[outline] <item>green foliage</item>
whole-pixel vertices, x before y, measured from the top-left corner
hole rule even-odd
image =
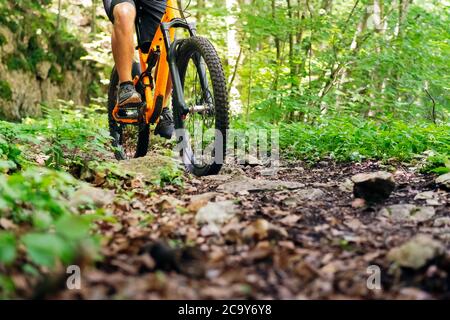
[[[65,199],[73,192],[76,185],[74,178],[67,174],[62,172],[51,171],[43,169],[28,169],[23,172],[17,173],[10,176],[0,176],[0,208],[3,217],[10,218],[15,222],[20,223],[26,222],[42,228],[48,227],[47,223],[69,212]]]
[[[68,174],[43,168],[29,168],[24,171],[15,173],[9,176],[4,174],[0,175],[0,218],[15,224],[18,228],[0,232],[0,264],[10,266],[19,261],[23,264],[25,257],[19,246],[24,248],[29,263],[27,269],[31,270],[42,267],[53,268],[57,263],[69,264],[73,262],[81,252],[92,253],[92,258],[97,258],[98,240],[96,236],[91,235],[92,221],[98,217],[94,215],[81,215],[79,209],[72,206],[69,201],[76,189],[80,187],[80,183]],[[12,290],[6,277],[0,280],[0,295],[10,295]]]
[[[359,161],[365,159],[395,159],[401,161],[411,160],[413,156],[431,149],[443,154],[450,154],[450,138],[448,134],[449,126],[438,127],[432,124],[422,123],[414,124],[393,120],[382,122],[371,120],[362,120],[358,118],[331,118],[333,119],[322,120],[312,126],[299,123],[293,124],[286,124],[281,126],[281,146],[294,155],[303,156],[311,160],[316,160],[324,157],[328,157],[341,161]]]
[[[234,83],[240,94],[240,101],[254,117],[273,122],[286,121],[309,121],[311,117],[341,114],[351,114],[365,117],[376,114],[388,114],[398,119],[420,119],[445,122],[449,119],[450,99],[448,92],[450,58],[448,40],[450,33],[448,26],[449,12],[440,1],[415,1],[399,16],[398,2],[383,2],[383,9],[380,18],[385,24],[381,30],[374,25],[373,2],[361,1],[333,1],[332,7],[323,7],[325,1],[310,0],[307,6],[285,1],[277,0],[259,0],[247,5],[241,4],[236,12],[239,41],[244,57],[238,71],[239,80]]]
[[[283,123],[278,126],[266,123],[246,125],[241,122],[235,122],[234,126],[238,128],[255,126],[263,128],[280,130],[280,146],[285,156],[299,158],[312,162],[327,158],[342,162],[372,159],[403,161],[413,161],[415,157],[426,152],[434,154],[427,163],[427,172],[444,165],[450,155],[450,125],[436,125],[426,122],[409,123],[388,118],[377,119],[362,119],[358,117],[334,117],[332,118],[318,119],[314,124],[302,123]]]
[[[10,232],[2,231],[0,233],[0,263],[3,264],[7,265],[11,263],[15,260],[17,252],[16,251],[16,240],[14,234]]]
[[[13,144],[9,143],[7,139],[3,135],[0,130],[0,173],[5,173],[16,169],[21,166],[25,163],[24,159],[22,158],[21,151]]]
[[[10,100],[12,97],[12,91],[10,86],[8,82],[3,80],[0,80],[0,99],[6,100]]]
[[[27,71],[31,71],[32,66],[29,63],[20,52],[12,54],[5,58],[5,61],[8,68],[8,70],[13,71],[20,70]]]
[[[0,34],[0,47],[7,43],[7,40],[3,34]]]
[[[172,166],[164,166],[159,172],[159,179],[155,180],[153,183],[156,185],[163,187],[170,184],[172,185],[176,185],[181,186],[183,183],[182,176],[182,172],[178,167]]]
[[[446,153],[448,154],[434,154],[428,157],[426,165],[422,168],[423,173],[424,172],[431,172],[435,173],[439,175],[444,174],[450,172],[450,154]]]
[[[36,155],[36,150],[30,151],[29,144],[34,145],[46,160],[47,167],[55,169],[69,169],[79,166],[84,166],[87,162],[101,158],[110,153],[111,145],[109,133],[105,128],[107,127],[105,117],[88,108],[78,109],[71,103],[61,102],[60,110],[52,109],[47,110],[45,119],[28,119],[25,123],[12,125],[11,123],[0,121],[0,160],[11,161],[19,166],[24,164],[23,158],[31,158]],[[91,113],[97,117],[86,117]],[[25,152],[20,152],[21,147]]]
[[[57,16],[47,8],[52,1],[24,0],[11,3],[4,1],[0,2],[0,8],[2,15],[0,19],[0,23],[6,26],[15,34],[18,50],[3,59],[10,71],[20,70],[36,72],[36,68],[39,63],[43,61],[48,61],[53,64],[57,64],[64,70],[72,70],[76,68],[76,64],[81,58],[87,54],[77,37],[64,26],[60,26],[59,30],[55,31]],[[51,79],[58,83],[62,80],[55,73],[55,69],[51,74]],[[3,41],[0,40],[0,47]]]

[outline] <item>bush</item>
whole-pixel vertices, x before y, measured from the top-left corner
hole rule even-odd
[[[429,171],[442,166],[445,158],[450,157],[450,124],[436,125],[429,122],[408,123],[387,118],[379,119],[367,119],[345,116],[319,119],[314,124],[302,123],[284,123],[278,126],[266,123],[250,126],[258,126],[263,128],[280,130],[280,147],[285,157],[298,158],[311,162],[315,162],[321,159],[328,158],[340,162],[360,161],[368,159],[406,161],[412,161],[427,151],[435,157],[430,159],[428,166]],[[250,127],[235,121],[234,127]]]
[[[12,97],[12,91],[10,86],[8,82],[3,80],[0,80],[0,99],[6,100],[10,100]]]

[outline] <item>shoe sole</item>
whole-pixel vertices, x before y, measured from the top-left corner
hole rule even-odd
[[[142,103],[142,100],[140,96],[136,94],[135,94],[131,96],[131,97],[124,101],[120,103],[119,102],[119,107],[127,106],[128,105],[133,104],[138,104]]]

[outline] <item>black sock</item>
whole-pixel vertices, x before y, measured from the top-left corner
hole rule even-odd
[[[131,81],[128,81],[120,83],[120,87],[122,87],[128,85],[133,85],[135,84]]]

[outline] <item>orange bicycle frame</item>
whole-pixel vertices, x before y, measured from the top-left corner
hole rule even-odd
[[[141,81],[145,88],[145,100],[146,104],[145,117],[145,123],[157,123],[159,120],[159,115],[162,109],[167,106],[167,101],[170,96],[172,89],[172,84],[170,74],[170,70],[167,57],[168,53],[168,49],[164,40],[164,36],[160,25],[150,46],[150,50],[146,54],[139,48],[139,55],[141,71],[141,77],[136,77],[133,81],[135,86]],[[161,23],[168,23],[179,17],[179,13],[176,0],[168,0],[166,11],[162,19]],[[149,57],[156,52],[159,52],[159,57],[155,67],[155,80],[153,92],[151,86],[151,80],[147,72]],[[139,121],[135,119],[122,119],[118,121],[123,123],[134,124]],[[175,37],[175,29],[170,28],[170,40],[173,41]],[[116,106],[113,112],[113,116],[117,122],[118,120],[116,116],[118,111],[118,106]]]

